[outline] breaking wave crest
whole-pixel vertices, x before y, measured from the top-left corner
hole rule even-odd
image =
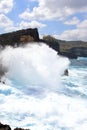
[[[5,75],[10,81],[13,84],[20,88],[24,87],[35,88],[35,89],[39,87],[39,89],[50,88],[50,89],[54,89],[58,87],[60,87],[61,83],[60,82],[60,76],[63,75],[64,71],[68,66],[69,64],[69,60],[66,58],[61,57],[56,54],[58,53],[47,46],[47,45],[39,43],[40,44],[36,43],[38,44],[28,44],[27,46],[23,47],[16,48],[8,47],[1,53],[0,57],[2,60],[2,64],[4,68],[7,68],[7,73],[6,71]]]

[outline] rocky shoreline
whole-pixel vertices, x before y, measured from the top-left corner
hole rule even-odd
[[[79,57],[87,57],[87,42],[81,41],[70,41],[60,40],[53,37],[49,35],[43,37],[43,41],[48,44],[48,45],[54,49],[58,52],[58,54],[65,56],[71,59],[75,59]]]
[[[59,40],[49,35],[45,36],[41,39],[39,37],[39,33],[37,28],[32,29],[31,28],[27,29],[19,30],[17,31],[4,34],[1,34],[0,37],[0,49],[5,47],[6,46],[11,45],[9,46],[17,47],[21,45],[26,45],[27,43],[42,42],[43,42],[58,52],[58,54],[65,56],[69,58],[85,57],[87,57],[87,42],[79,41],[71,41]]]

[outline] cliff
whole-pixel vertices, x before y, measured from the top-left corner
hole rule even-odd
[[[15,45],[19,46],[21,44],[25,44],[29,42],[38,42],[39,40],[39,36],[37,28],[33,29],[29,29],[21,30],[9,33],[3,34],[0,35],[0,46],[6,47],[4,46],[8,45],[15,46]]]
[[[59,54],[60,50],[59,48],[59,44],[58,40],[49,35],[48,36],[44,36],[43,39],[40,40],[40,41],[45,43],[46,44],[50,47],[57,51]]]
[[[79,41],[69,41],[59,40],[49,35],[43,37],[43,39],[40,39],[39,36],[38,29],[36,28],[32,29],[25,29],[9,33],[3,34],[0,35],[0,47],[5,47],[7,45],[13,46],[17,46],[24,45],[30,42],[43,42],[58,52],[58,54],[69,57],[70,58],[77,58],[78,56],[83,57],[87,57],[87,42]]]
[[[59,40],[49,35],[48,36],[44,36],[43,38],[44,42],[47,42],[48,44],[51,43],[51,47],[57,51],[58,51],[59,54],[65,56],[69,57],[70,58],[85,57],[87,57],[87,42],[81,41],[71,41]]]

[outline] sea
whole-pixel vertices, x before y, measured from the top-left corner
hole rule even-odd
[[[0,63],[5,70],[4,74],[1,79],[0,86],[0,121],[1,123],[10,125],[13,130],[15,127],[19,127],[28,129],[33,130],[87,130],[87,58],[83,57],[79,57],[76,59],[69,59],[65,57],[63,57],[57,54],[58,53],[43,43],[33,43],[22,47],[14,48],[8,46],[4,50],[0,51]],[[68,68],[68,76],[64,75],[64,70]]]

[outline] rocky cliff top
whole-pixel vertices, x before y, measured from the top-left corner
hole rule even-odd
[[[13,32],[9,33],[3,34],[0,35],[0,45],[3,46],[9,45],[13,46],[18,45],[19,47],[20,44],[24,44],[30,42],[35,42],[39,41],[39,34],[37,28],[31,29],[32,28],[28,29],[25,29]]]

